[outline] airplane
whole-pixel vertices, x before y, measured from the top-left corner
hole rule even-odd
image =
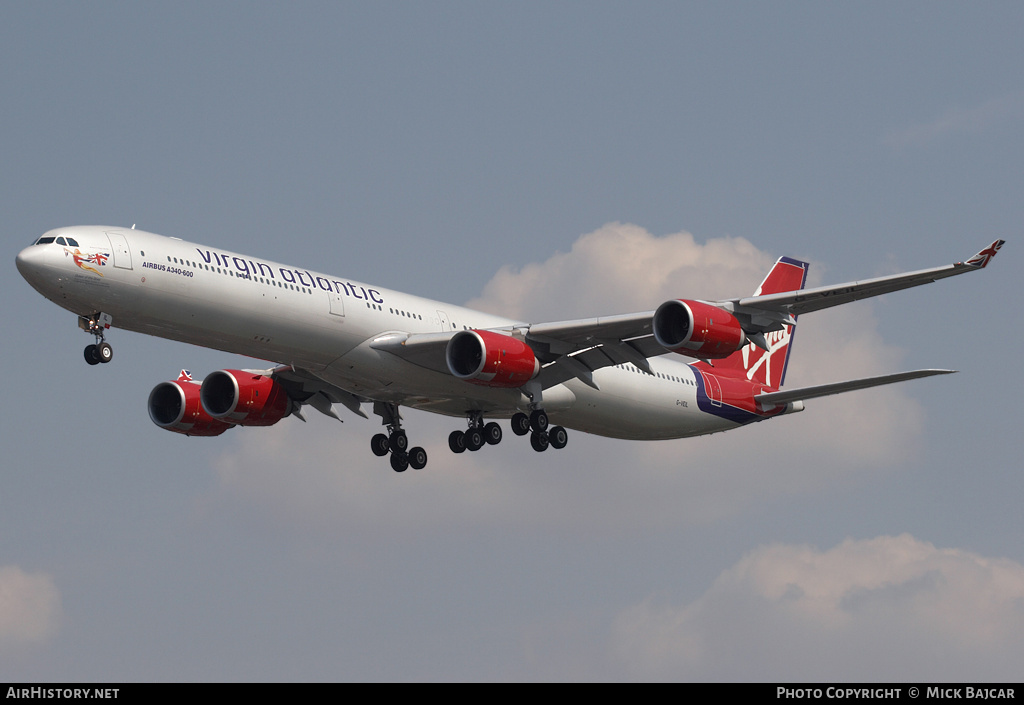
[[[410,447],[400,411],[401,406],[466,419],[466,429],[451,431],[448,447],[456,454],[500,443],[504,432],[495,419],[509,419],[514,434],[528,437],[535,452],[567,446],[567,428],[608,437],[642,440],[676,439],[723,431],[803,410],[809,399],[952,372],[944,369],[924,369],[795,389],[783,388],[797,316],[985,268],[1005,242],[999,239],[962,263],[806,290],[807,262],[781,256],[752,296],[721,300],[671,299],[650,311],[555,322],[518,321],[359,282],[138,230],[134,227],[68,226],[48,231],[15,257],[19,273],[42,295],[78,316],[79,327],[95,339],[83,352],[88,364],[110,363],[114,354],[105,333],[115,327],[273,362],[269,369],[219,369],[197,382],[186,369],[176,379],[156,385],[148,397],[149,416],[158,427],[187,436],[217,436],[235,426],[270,426],[290,415],[305,421],[302,410],[307,406],[340,421],[335,404],[367,419],[363,404],[370,404],[386,430],[371,437],[371,452],[388,459],[396,472],[426,467],[428,457],[422,447]]]

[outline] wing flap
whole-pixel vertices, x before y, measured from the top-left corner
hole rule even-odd
[[[334,403],[339,403],[355,414],[364,418],[368,418],[361,408],[362,399],[347,391],[325,381],[307,370],[290,366],[281,366],[261,373],[272,377],[283,386],[291,398],[299,404],[307,404],[324,414],[342,421],[329,406]]]
[[[556,340],[574,345],[577,349],[591,345],[598,339],[629,339],[651,334],[654,311],[640,312],[595,318],[537,324],[529,326],[527,337],[527,343],[531,338]]]

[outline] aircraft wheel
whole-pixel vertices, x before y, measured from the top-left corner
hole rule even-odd
[[[98,347],[97,345],[89,345],[84,350],[84,360],[90,365],[95,365],[100,363],[100,359]]]
[[[408,454],[409,464],[413,469],[418,470],[424,468],[427,463],[427,455],[425,451],[422,447],[413,447]]]
[[[408,448],[408,439],[405,431],[397,430],[390,436],[389,443],[390,450],[394,453],[404,453]]]
[[[516,412],[511,419],[511,427],[514,434],[518,436],[526,435],[530,430],[530,420],[528,416],[520,412]]]
[[[371,449],[375,456],[382,457],[388,454],[389,450],[389,438],[384,434],[375,434],[371,440]]]
[[[473,428],[465,432],[465,444],[467,449],[471,451],[478,451],[484,444],[484,434],[479,428]]]
[[[112,346],[108,343],[104,342],[97,346],[97,355],[100,363],[107,363],[111,361],[113,356]]]
[[[449,441],[449,446],[453,453],[463,453],[466,449],[465,435],[462,431],[454,430],[449,436],[448,443]]]
[[[547,430],[549,421],[546,412],[540,409],[537,409],[532,412],[530,416],[530,426],[532,430],[539,433],[543,433]]]
[[[535,451],[542,452],[548,448],[550,441],[547,433],[539,432],[533,432],[530,439],[531,445]]]
[[[484,440],[487,444],[496,445],[501,442],[503,435],[500,425],[495,422],[490,422],[484,426],[483,431]]]
[[[567,443],[567,432],[562,426],[555,426],[548,430],[548,435],[551,446],[556,449],[561,449],[565,447]]]
[[[405,471],[408,467],[410,463],[410,460],[408,455],[402,452],[393,452],[390,457],[390,463],[394,471],[400,473]]]

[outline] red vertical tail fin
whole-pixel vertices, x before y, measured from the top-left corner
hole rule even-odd
[[[740,376],[768,387],[778,389],[784,383],[794,331],[793,325],[784,325],[781,330],[766,332],[764,338],[767,350],[751,342],[727,358],[716,360],[711,364],[700,362],[697,366],[710,372],[727,374],[731,376]],[[799,290],[804,287],[809,263],[781,256],[753,295],[758,296]]]

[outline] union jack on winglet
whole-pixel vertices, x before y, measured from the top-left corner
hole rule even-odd
[[[1004,240],[997,240],[988,247],[982,250],[966,261],[966,264],[981,268],[986,267],[990,260],[994,257],[1005,242]]]

